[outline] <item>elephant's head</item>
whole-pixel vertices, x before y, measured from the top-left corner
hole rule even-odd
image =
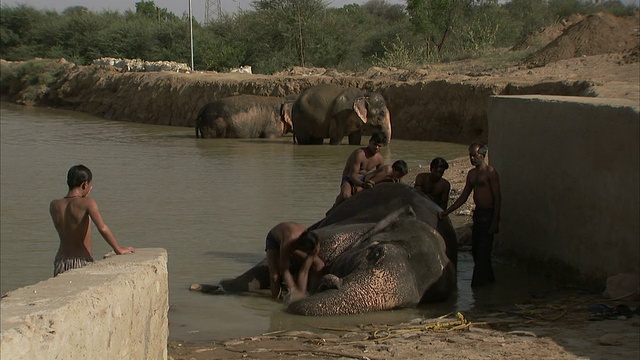
[[[387,143],[389,143],[392,135],[390,114],[385,100],[381,94],[376,92],[372,92],[360,97],[356,98],[354,102],[353,109],[364,125],[379,130],[387,136]]]
[[[445,243],[441,236],[430,226],[416,218],[410,206],[390,215],[390,219],[384,219],[376,225],[355,244],[327,265],[326,273],[317,292],[313,295],[290,304],[287,310],[292,313],[305,315],[318,316],[351,314],[413,306],[419,303],[423,296],[444,274],[449,262],[445,250]]]

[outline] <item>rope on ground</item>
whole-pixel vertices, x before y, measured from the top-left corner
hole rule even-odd
[[[383,341],[393,338],[405,336],[406,334],[427,332],[436,333],[450,332],[468,329],[471,325],[476,325],[481,323],[473,323],[466,319],[462,313],[458,312],[456,314],[457,320],[416,325],[406,325],[395,327],[389,327],[385,329],[376,329],[369,331],[369,336],[365,340]]]

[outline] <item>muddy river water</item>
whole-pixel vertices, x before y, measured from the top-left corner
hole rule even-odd
[[[282,305],[262,296],[213,296],[187,291],[191,283],[211,283],[240,274],[264,257],[264,236],[275,223],[290,220],[309,225],[321,219],[337,195],[341,171],[347,157],[355,146],[293,146],[290,137],[276,140],[248,139],[195,139],[191,128],[147,125],[105,120],[81,113],[41,108],[25,107],[1,103],[1,199],[1,252],[1,293],[44,280],[52,275],[52,262],[59,243],[48,213],[49,200],[66,195],[66,172],[71,165],[80,164],[88,166],[94,174],[92,195],[97,201],[105,221],[115,233],[120,245],[165,248],[169,253],[170,339],[205,340],[255,335],[284,329],[313,330],[325,327],[342,327],[356,324],[398,322],[422,316],[439,316],[455,310],[464,311],[480,305],[491,306],[504,302],[511,303],[537,289],[536,280],[520,281],[519,270],[498,261],[496,272],[502,286],[474,292],[469,287],[473,262],[468,252],[460,252],[458,281],[459,290],[448,302],[407,310],[399,310],[353,316],[313,318],[285,314]],[[437,155],[450,159],[466,155],[466,146],[459,144],[394,140],[383,152],[388,163],[403,158],[411,168],[424,167]],[[93,253],[96,259],[111,250],[94,228]]]

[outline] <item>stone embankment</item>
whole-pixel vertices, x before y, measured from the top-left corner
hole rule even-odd
[[[3,80],[3,98],[14,102],[55,107],[84,112],[108,119],[152,124],[193,127],[199,110],[205,104],[219,98],[239,94],[252,94],[270,96],[287,96],[299,93],[315,84],[330,83],[381,92],[387,101],[391,115],[394,139],[441,141],[464,143],[488,140],[487,107],[490,95],[535,94],[576,96],[589,94],[591,83],[587,81],[550,81],[533,84],[529,81],[497,81],[493,77],[453,74],[449,76],[424,78],[424,74],[407,71],[390,75],[385,69],[371,70],[364,76],[349,76],[330,71],[315,75],[269,75],[226,73],[187,73],[163,71],[155,72],[122,72],[111,66],[78,66],[58,59],[59,67],[55,72],[55,80],[34,90],[31,84],[19,81],[13,84]],[[20,63],[1,62],[3,73],[17,72]]]
[[[2,315],[0,337],[1,358],[14,360],[77,359],[145,359],[154,360],[167,358],[168,321],[168,288],[167,251],[160,248],[137,249],[135,254],[109,257],[82,268],[71,270],[53,278],[5,294],[0,302],[0,308]]]

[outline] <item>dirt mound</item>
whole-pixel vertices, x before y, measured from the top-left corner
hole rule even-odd
[[[610,14],[599,13],[589,16],[566,29],[562,34],[542,49],[525,59],[526,63],[538,66],[542,66],[548,63],[564,59],[617,52],[622,52],[634,48],[638,45],[638,14],[626,17],[617,17]]]
[[[619,65],[636,63],[640,61],[640,44],[633,49],[632,49],[628,52],[622,56],[621,60],[617,63],[621,64]]]
[[[557,38],[569,27],[583,20],[586,16],[578,14],[574,14],[569,17],[561,19],[552,25],[545,28],[538,32],[527,36],[510,49],[512,51],[518,51],[532,49],[538,49],[548,44]]]

